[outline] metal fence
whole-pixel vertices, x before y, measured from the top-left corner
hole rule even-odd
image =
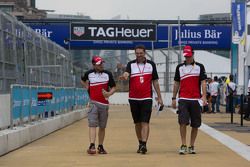
[[[66,86],[73,86],[73,79],[72,75],[73,71],[71,56],[69,52],[60,46],[39,34],[30,28],[25,25],[21,22],[17,21],[16,18],[0,11],[0,93],[9,93],[11,84],[41,85]]]

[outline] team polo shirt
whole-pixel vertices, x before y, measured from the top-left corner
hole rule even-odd
[[[187,65],[184,61],[184,63],[180,64],[176,67],[176,70],[174,80],[180,83],[179,96],[180,99],[196,100],[201,98],[201,81],[205,80],[207,78],[204,66],[201,64],[197,62],[193,62],[191,65]]]
[[[158,79],[158,76],[156,67],[155,63],[149,60],[145,60],[144,63],[137,63],[136,59],[128,63],[126,68],[126,72],[130,73],[129,90],[129,99],[132,100],[141,100],[152,99],[152,80],[154,80]]]
[[[88,80],[89,82],[89,95],[91,100],[102,104],[107,105],[109,104],[108,100],[105,99],[102,93],[102,89],[108,91],[110,87],[111,88],[115,86],[116,86],[113,76],[111,72],[105,70],[101,72],[98,72],[93,69],[88,71],[87,71],[81,79],[85,82]]]

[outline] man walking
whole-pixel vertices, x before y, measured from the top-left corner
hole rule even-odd
[[[116,89],[116,85],[113,78],[112,73],[106,70],[104,70],[103,64],[104,62],[102,58],[98,56],[94,56],[92,59],[93,69],[86,72],[82,78],[81,82],[84,87],[88,90],[90,98],[90,109],[88,113],[88,117],[89,135],[90,145],[87,151],[88,154],[96,154],[95,142],[96,138],[96,128],[99,127],[98,138],[99,144],[97,149],[99,154],[107,154],[107,152],[104,148],[103,145],[105,134],[105,130],[108,118],[108,110],[109,106],[108,98],[114,93]]]
[[[136,59],[131,61],[127,65],[126,70],[120,78],[122,80],[129,80],[129,99],[130,107],[133,119],[135,126],[135,130],[139,144],[139,149],[138,147],[137,153],[146,154],[147,150],[146,144],[148,139],[149,133],[149,128],[150,130],[149,124],[151,116],[152,108],[152,83],[158,97],[158,104],[163,106],[162,98],[160,93],[160,89],[158,81],[158,75],[155,63],[145,58],[146,52],[144,45],[139,45],[135,47],[135,51]]]
[[[172,107],[176,109],[176,102],[177,94],[179,91],[178,110],[178,121],[180,126],[181,146],[179,150],[179,154],[184,154],[187,152],[194,154],[196,153],[194,146],[195,140],[197,136],[198,130],[201,124],[201,107],[207,103],[206,94],[206,78],[207,78],[204,66],[200,63],[194,61],[194,52],[192,46],[186,45],[183,50],[183,56],[185,57],[185,61],[177,66],[176,69],[174,80],[173,94],[172,101]],[[191,121],[191,126],[192,128],[190,141],[189,146],[187,149],[186,138],[186,128]],[[202,89],[202,96],[201,93],[201,87]]]

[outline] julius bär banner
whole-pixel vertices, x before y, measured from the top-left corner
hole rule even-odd
[[[155,41],[156,39],[156,25],[150,24],[93,24],[75,23],[71,23],[71,40],[81,40],[85,41],[92,40],[117,40],[122,41],[126,40],[135,41]]]

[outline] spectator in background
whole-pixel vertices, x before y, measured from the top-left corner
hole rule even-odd
[[[217,103],[217,99],[219,92],[219,88],[218,77],[216,76],[214,76],[214,78],[209,85],[209,90],[211,97],[211,102],[212,108],[211,106],[212,110],[211,108],[211,113],[215,113],[215,104],[216,106],[216,112],[220,112],[219,110],[219,106],[216,105],[218,105]]]
[[[236,93],[236,84],[233,82],[234,78],[232,74],[229,77],[229,81],[226,81],[226,113],[231,113],[231,112],[235,113],[235,111],[233,103],[233,95],[237,94]]]
[[[249,118],[250,114],[250,80],[249,78],[248,85],[248,94],[247,99],[248,105],[247,110],[244,116],[244,119],[248,121],[250,120],[250,116]]]

